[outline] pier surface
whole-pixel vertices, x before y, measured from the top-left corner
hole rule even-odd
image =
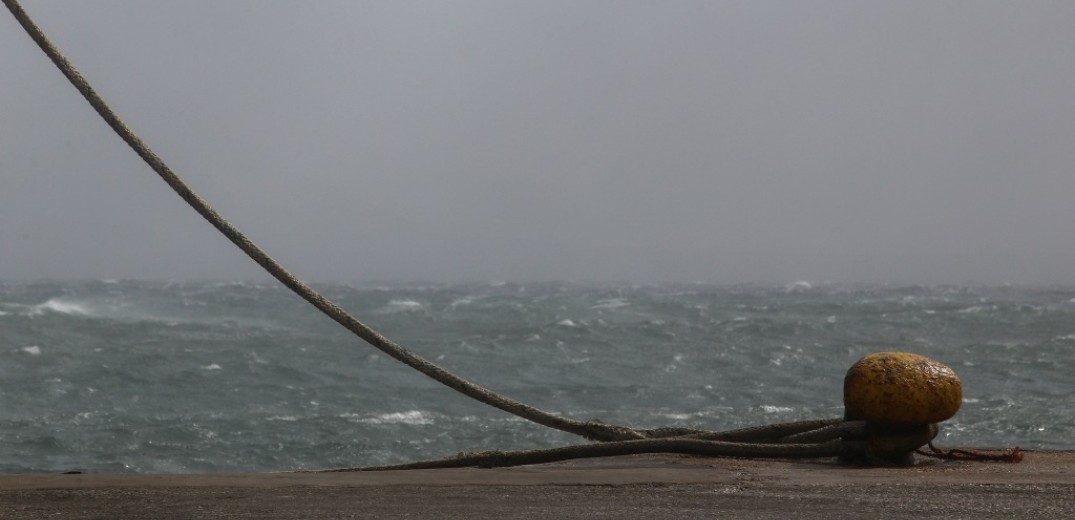
[[[1035,519],[1075,518],[1075,451],[1030,451],[1020,464],[924,460],[910,468],[854,468],[837,465],[834,461],[755,460],[658,455],[617,457],[498,469],[473,468],[376,472],[219,474],[63,474],[0,475],[0,519],[72,518],[245,519],[413,518],[644,518],[648,520],[715,517],[773,519],[799,518],[833,520],[876,515],[880,518],[920,520],[924,517],[991,519],[1012,518]]]

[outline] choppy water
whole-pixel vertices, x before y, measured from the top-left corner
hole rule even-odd
[[[965,402],[959,414],[946,423],[938,442],[943,445],[1075,449],[1075,288],[863,286],[792,284],[786,286],[540,284],[501,283],[454,285],[325,285],[318,288],[367,323],[414,351],[466,377],[528,403],[573,417],[646,427],[680,425],[718,429],[842,414],[842,377],[848,367],[863,354],[883,350],[911,350],[950,364],[963,379]],[[444,456],[467,450],[539,448],[578,442],[574,437],[535,426],[459,396],[375,351],[277,285],[93,281],[0,285],[0,472],[81,471],[182,472],[258,471],[384,464]]]

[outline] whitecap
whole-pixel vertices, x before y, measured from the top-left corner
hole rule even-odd
[[[27,346],[22,348],[21,350],[26,353],[31,355],[36,356],[40,355],[41,353],[40,347],[36,345]]]
[[[668,419],[676,421],[685,421],[693,418],[697,414],[679,413],[667,413],[662,415]]]
[[[629,302],[624,298],[612,298],[606,299],[598,300],[595,305],[591,306],[592,309],[612,309],[625,307],[629,305]]]
[[[564,319],[557,322],[555,323],[558,325],[568,327],[575,327],[577,326],[575,322],[574,322],[570,319]]]
[[[398,308],[407,309],[418,309],[422,307],[422,305],[420,302],[413,300],[398,300],[394,299],[389,301],[389,306]]]
[[[392,412],[358,419],[358,422],[370,424],[396,424],[425,425],[432,424],[433,420],[427,413],[417,410],[410,410],[401,412]]]
[[[213,363],[202,367],[200,367],[204,370],[210,371],[221,370],[222,368],[219,364]]]
[[[298,421],[298,418],[294,416],[273,416],[268,418],[265,420],[270,421],[293,422]]]
[[[86,305],[57,298],[52,298],[43,303],[30,307],[29,311],[29,315],[36,316],[43,314],[47,311],[63,314],[72,315],[89,315],[90,312]]]
[[[806,281],[795,281],[784,286],[785,291],[790,292],[795,292],[808,290],[813,288],[813,286],[810,282]]]
[[[763,412],[768,413],[776,413],[789,412],[793,411],[793,408],[789,407],[769,405],[761,405],[760,407]]]

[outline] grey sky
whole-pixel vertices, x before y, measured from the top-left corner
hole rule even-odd
[[[573,1],[403,2],[34,2],[23,5],[127,122],[208,201],[301,277],[312,280],[637,280],[1072,283],[1075,272],[1075,2],[944,2],[585,2]],[[263,277],[257,267],[185,206],[97,117],[4,10],[0,29],[0,279],[93,277],[246,279]]]

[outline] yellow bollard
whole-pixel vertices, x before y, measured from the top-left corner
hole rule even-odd
[[[845,377],[844,386],[845,420],[867,420],[865,460],[861,461],[871,465],[913,465],[913,452],[933,439],[939,430],[936,424],[953,416],[962,404],[962,383],[952,369],[934,360],[917,354],[902,352],[883,352],[867,355],[851,366]]]

